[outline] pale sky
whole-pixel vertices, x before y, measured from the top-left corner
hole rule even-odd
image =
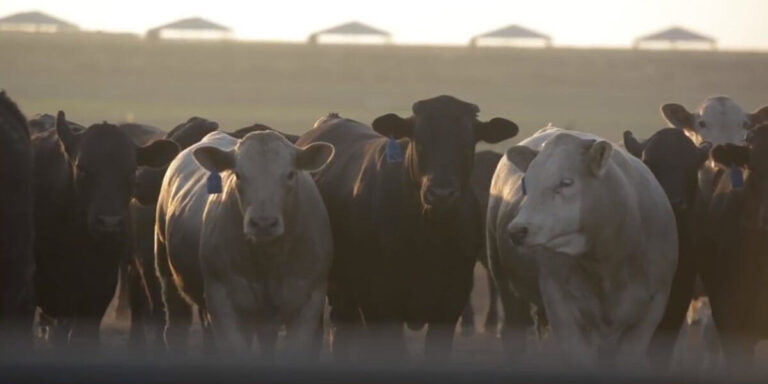
[[[310,1],[288,0],[266,1],[228,0],[194,0],[178,1],[156,0],[1,0],[0,16],[27,10],[41,10],[79,25],[82,29],[142,33],[152,27],[185,17],[200,16],[231,27],[237,38],[267,40],[304,41],[311,32],[352,20],[360,21],[391,32],[395,42],[411,44],[465,44],[474,35],[511,24],[519,24],[552,36],[556,46],[627,46],[635,37],[674,25],[682,26],[716,38],[723,49],[768,49],[768,0],[475,0],[462,1],[450,0],[318,0]]]

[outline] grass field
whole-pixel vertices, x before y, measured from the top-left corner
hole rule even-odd
[[[440,94],[451,94],[481,106],[481,118],[504,116],[520,124],[523,136],[550,122],[560,126],[593,132],[617,140],[624,129],[632,129],[643,136],[665,125],[657,110],[662,103],[675,101],[694,109],[707,95],[729,94],[750,111],[768,103],[768,54],[701,52],[659,52],[620,50],[580,50],[472,49],[460,47],[356,47],[245,43],[189,43],[149,42],[133,37],[89,34],[62,36],[43,36],[0,33],[0,86],[18,101],[26,115],[64,109],[72,120],[89,124],[100,120],[118,121],[133,120],[168,129],[193,114],[216,120],[228,131],[258,121],[295,134],[305,131],[320,116],[331,111],[366,122],[385,112],[409,113],[412,101]]]

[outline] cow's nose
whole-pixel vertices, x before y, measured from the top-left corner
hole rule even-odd
[[[275,217],[261,216],[260,217],[250,218],[250,222],[252,226],[261,230],[271,230],[276,228],[279,224],[279,219]]]
[[[125,216],[117,216],[101,215],[97,215],[95,219],[96,228],[101,231],[106,232],[116,232],[121,230],[124,228],[125,220]]]
[[[452,187],[439,187],[431,186],[427,188],[425,196],[427,203],[432,203],[452,201],[458,197],[459,193],[458,188]]]
[[[529,231],[527,226],[511,225],[509,229],[509,235],[510,239],[514,245],[519,246],[523,245],[527,236]]]

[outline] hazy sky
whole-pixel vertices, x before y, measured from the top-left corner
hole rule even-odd
[[[351,20],[357,20],[390,31],[395,41],[402,43],[464,44],[473,35],[510,24],[520,24],[551,35],[557,45],[582,46],[618,46],[630,44],[635,37],[673,25],[687,27],[716,38],[724,49],[768,49],[768,0],[464,0],[423,1],[419,0],[319,0],[307,1],[287,0],[265,1],[229,0],[188,0],[184,1],[144,0],[119,1],[109,0],[1,0],[0,15],[27,10],[41,10],[75,23],[85,29],[94,30],[142,32],[149,28],[184,17],[201,16],[231,27],[238,38],[276,40],[303,40],[313,31]]]

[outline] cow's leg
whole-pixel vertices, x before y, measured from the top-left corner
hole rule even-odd
[[[150,256],[144,255],[136,261],[142,266],[139,270],[141,274],[141,280],[146,293],[144,297],[146,301],[146,307],[144,320],[145,328],[145,336],[150,334],[151,345],[156,346],[163,346],[163,329],[165,321],[162,291],[162,287],[156,271],[154,256],[154,251]]]
[[[351,300],[347,297],[336,297],[331,305],[330,316],[332,330],[331,345],[331,349],[334,359],[341,361],[349,360],[352,355],[355,343],[359,341],[359,337],[361,332],[362,322],[358,306]]]
[[[198,316],[200,320],[202,331],[202,340],[203,352],[207,354],[211,354],[215,353],[216,349],[215,340],[211,323],[210,315],[206,309],[202,307],[198,307]]]
[[[692,256],[681,251],[677,269],[674,276],[664,314],[654,333],[648,352],[654,366],[659,369],[669,369],[675,344],[682,325],[691,302],[696,275],[694,261]]]
[[[501,332],[502,344],[505,354],[511,359],[518,359],[524,356],[526,349],[526,329],[533,324],[530,314],[530,303],[513,291],[511,284],[505,274],[501,262],[501,255],[499,254],[494,233],[488,231],[487,236],[486,249],[488,253],[488,265],[491,278],[497,288],[498,292],[504,312],[504,321]]]
[[[467,301],[467,302],[461,315],[461,331],[463,336],[467,337],[472,335],[475,331],[475,312],[472,303],[471,296]],[[474,280],[473,283],[474,286]]]
[[[130,307],[130,279],[129,275],[131,273],[130,259],[129,261],[121,262],[119,266],[119,274],[116,299],[117,301],[115,311],[116,319],[121,320],[127,318],[130,313],[131,308]]]
[[[299,314],[294,318],[287,322],[286,326],[287,330],[286,344],[286,348],[289,354],[294,355],[300,358],[316,358],[318,355],[322,346],[322,320],[325,301],[325,287],[320,287],[313,292]]]
[[[664,316],[666,305],[666,301],[664,295],[657,294],[652,299],[650,304],[645,312],[645,317],[632,327],[622,336],[618,353],[614,356],[610,356],[615,360],[618,365],[626,367],[635,367],[644,365],[647,361],[648,353],[648,348],[656,330],[659,319]]]
[[[265,361],[270,362],[275,359],[277,340],[280,328],[280,324],[274,320],[268,320],[268,321],[254,325],[259,346],[260,355]]]
[[[598,358],[596,346],[590,344],[588,336],[580,326],[577,317],[578,311],[573,307],[579,303],[574,303],[572,299],[566,297],[564,288],[555,280],[543,272],[539,279],[539,286],[547,318],[551,326],[552,335],[558,346],[561,356],[565,358],[567,363],[584,366],[592,365],[598,362]]]
[[[93,273],[89,274],[91,279],[89,283],[80,294],[75,321],[70,337],[70,344],[79,347],[98,347],[100,339],[99,336],[99,330],[102,319],[107,309],[115,294],[118,282],[118,269],[117,265],[104,265],[104,268],[94,268],[101,274]]]
[[[470,299],[465,306],[461,316],[461,331],[463,336],[468,337],[475,333],[475,323],[474,319],[475,313]]]
[[[490,272],[487,265],[483,264],[488,274],[489,307],[486,317],[485,322],[485,332],[491,332],[495,334],[498,330],[498,325],[499,321],[498,316],[499,297],[497,288],[495,283],[491,276]]]
[[[205,289],[206,306],[212,321],[211,323],[217,346],[220,351],[231,353],[245,353],[250,350],[252,334],[251,327],[243,321],[234,306],[223,283],[214,279],[205,279]]]
[[[161,285],[161,291],[165,312],[164,340],[167,349],[176,352],[185,352],[188,342],[189,329],[192,322],[192,306],[182,296],[177,287],[173,278],[168,258],[166,246],[162,240],[156,237],[155,254],[155,266],[157,275]]]
[[[146,346],[145,321],[145,315],[148,309],[148,300],[142,279],[142,273],[136,265],[128,265],[127,284],[129,295],[129,301],[131,314],[130,319],[130,327],[128,345],[135,348]],[[132,259],[132,263],[137,261]]]

